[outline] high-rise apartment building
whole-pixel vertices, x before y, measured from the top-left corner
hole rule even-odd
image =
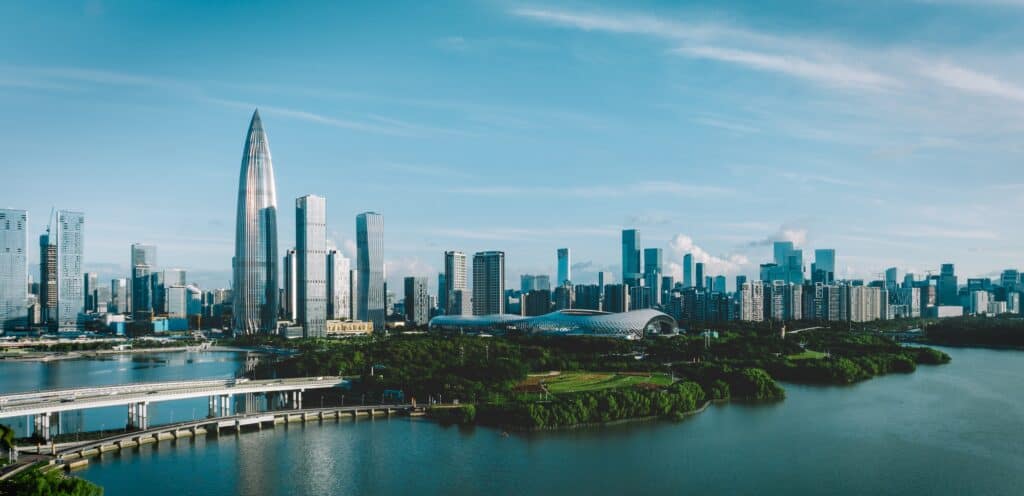
[[[406,322],[416,326],[424,326],[429,323],[430,315],[430,297],[428,291],[427,277],[406,277],[404,280],[404,300],[405,318]]]
[[[457,251],[446,251],[444,262],[445,270],[444,274],[445,314],[450,315],[468,315],[473,312],[468,298],[460,297],[457,302],[454,293],[459,290],[464,295],[468,290],[468,275],[467,258],[464,252]]]
[[[472,306],[474,315],[504,314],[505,271],[505,253],[500,251],[487,251],[474,254],[473,261],[473,296]]]
[[[763,286],[761,281],[743,282],[739,290],[740,294],[740,320],[749,321],[760,322],[764,320],[764,293]]]
[[[357,269],[359,273],[358,282],[359,286],[358,293],[357,316],[358,320],[371,323],[374,331],[383,331],[385,322],[385,290],[383,248],[383,218],[381,214],[374,212],[366,212],[358,215],[356,223],[357,239]]]

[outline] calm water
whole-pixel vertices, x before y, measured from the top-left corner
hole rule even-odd
[[[849,388],[787,386],[788,397],[784,402],[766,406],[727,404],[680,423],[658,422],[578,432],[503,437],[494,429],[443,427],[424,420],[401,418],[310,425],[148,447],[122,455],[107,455],[79,474],[104,486],[108,494],[187,495],[238,495],[408,494],[416,491],[428,494],[786,494],[1019,494],[1024,484],[1024,352],[950,349],[952,365],[920,368],[916,374],[882,377]]]
[[[101,359],[58,360],[46,362],[30,362],[0,361],[0,394],[43,389],[56,389],[129,383],[186,380],[205,378],[230,378],[244,365],[246,353],[224,352],[166,352],[110,355]],[[65,431],[123,428],[127,420],[127,407],[110,407],[63,414],[60,423]],[[205,416],[208,409],[207,398],[161,403],[150,407],[153,425],[189,419],[194,415]],[[28,434],[30,423],[25,417],[3,421],[16,428],[19,436]]]

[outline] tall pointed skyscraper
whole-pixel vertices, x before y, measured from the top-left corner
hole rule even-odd
[[[235,255],[233,259],[233,329],[235,333],[246,334],[275,331],[279,304],[277,259],[276,189],[268,141],[257,109],[253,114],[244,145],[240,176],[237,211]]]

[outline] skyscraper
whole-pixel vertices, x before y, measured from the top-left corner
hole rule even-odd
[[[780,266],[786,266],[790,254],[794,249],[794,243],[790,241],[775,241],[773,244],[774,263]]]
[[[341,319],[348,320],[352,318],[350,311],[351,305],[350,301],[351,295],[350,281],[351,261],[337,250],[329,250],[327,257],[327,303],[328,309],[327,314],[329,319]]]
[[[621,235],[623,283],[631,287],[639,286],[642,275],[642,256],[640,248],[640,235],[638,231],[634,229],[623,230]]]
[[[27,325],[28,310],[27,306],[28,296],[27,231],[27,214],[26,210],[0,209],[0,330],[9,330]]]
[[[60,329],[73,329],[78,327],[80,318],[84,309],[84,296],[82,264],[83,260],[84,236],[84,214],[80,212],[66,211],[62,210],[57,212],[57,231],[56,235],[57,259],[57,316],[56,323]]]
[[[683,268],[682,266],[683,279],[682,283],[684,288],[688,288],[693,286],[693,257],[691,253],[686,253],[683,258]]]
[[[559,248],[557,251],[557,278],[556,285],[561,286],[572,280],[571,272],[571,267],[570,248]]]
[[[287,250],[283,260],[283,268],[284,298],[281,307],[283,318],[290,321],[297,321],[298,295],[298,284],[297,255],[295,247]]]
[[[504,252],[498,251],[477,252],[473,259],[473,277],[472,306],[474,315],[504,314],[505,264]]]
[[[814,253],[815,260],[812,266],[812,283],[832,284],[835,280],[835,249],[816,249]]]
[[[697,289],[705,289],[704,262],[697,262],[695,265],[695,280]]]
[[[954,263],[947,263],[941,265],[937,291],[938,305],[947,305],[952,306],[959,305],[958,286],[957,277],[955,273]]]
[[[662,263],[662,248],[646,248],[643,255],[644,267],[644,283],[647,289],[652,307],[661,305],[661,280],[663,268]]]
[[[406,277],[404,280],[404,299],[405,317],[406,321],[415,326],[423,326],[428,324],[430,317],[430,307],[427,281],[427,277]]]
[[[244,144],[239,183],[236,225],[235,254],[233,261],[233,332],[244,334],[267,333],[276,331],[279,300],[276,199],[276,188],[269,144],[257,109],[253,114]]]
[[[40,275],[39,302],[41,309],[41,321],[50,328],[56,324],[58,295],[58,281],[57,274],[58,258],[57,239],[56,234],[51,231],[53,221],[52,217],[45,233],[40,236]]]
[[[126,313],[130,310],[127,305],[128,286],[128,279],[124,278],[111,279],[111,287],[110,291],[112,308],[108,308],[108,313],[116,314],[119,313]]]
[[[131,291],[130,312],[138,318],[148,317],[152,315],[154,307],[149,276],[154,271],[157,264],[157,248],[153,245],[134,243],[130,249],[130,287]]]
[[[445,313],[448,315],[467,315],[473,312],[470,306],[469,298],[459,298],[457,302],[454,293],[456,291],[460,291],[464,294],[468,291],[467,270],[467,259],[465,253],[458,251],[445,251],[445,270],[444,274],[445,288]]]
[[[95,273],[86,273],[83,275],[82,286],[82,291],[85,295],[85,312],[96,312],[96,287],[99,282],[99,275]]]
[[[327,317],[327,265],[326,214],[326,203],[324,198],[316,195],[307,195],[296,199],[296,258],[297,278],[298,322],[303,326],[303,337],[324,337]]]
[[[358,215],[356,220],[357,240],[358,297],[357,314],[358,320],[372,323],[374,332],[384,330],[385,312],[385,294],[383,248],[383,217],[377,212],[366,212]]]

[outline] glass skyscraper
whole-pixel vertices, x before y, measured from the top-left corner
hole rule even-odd
[[[812,265],[812,282],[816,283],[831,284],[835,281],[835,249],[816,249],[814,253],[815,257],[815,261]]]
[[[84,282],[82,269],[84,240],[84,214],[80,212],[66,211],[62,210],[57,212],[57,236],[56,240],[57,252],[57,307],[56,322],[59,328],[66,329],[73,329],[78,327],[80,317],[84,309]]]
[[[656,306],[661,304],[661,280],[663,269],[662,248],[646,248],[644,251],[644,284],[648,288],[650,303]]]
[[[374,332],[384,330],[385,312],[385,290],[383,254],[383,219],[381,214],[374,212],[366,212],[358,215],[356,220],[357,242],[358,297],[357,312],[358,320],[372,323]]]
[[[688,288],[693,286],[693,258],[692,254],[688,253],[683,256],[683,264],[682,273],[683,279],[682,283],[684,288]]]
[[[233,331],[242,334],[268,333],[276,331],[279,301],[276,199],[276,188],[269,144],[258,111],[254,111],[243,147],[239,184],[236,224],[235,255],[233,259]]]
[[[0,209],[0,330],[8,330],[27,325],[28,272],[27,259],[27,214],[26,210]]]
[[[444,310],[447,315],[466,315],[472,313],[469,304],[469,298],[462,298],[456,299],[455,292],[460,291],[465,295],[468,291],[468,279],[467,258],[465,253],[457,251],[445,251],[445,271],[444,275],[445,289],[445,306]]]
[[[570,248],[559,248],[557,251],[557,279],[556,284],[559,286],[571,281],[571,263]]]
[[[324,198],[314,195],[307,195],[296,199],[296,236],[298,321],[302,325],[304,337],[321,337],[325,335],[327,312],[327,270],[326,205]]]
[[[640,234],[636,229],[622,230],[621,244],[622,248],[622,272],[623,270],[622,282],[632,287],[639,286],[642,275],[641,270],[642,266],[640,244]]]

